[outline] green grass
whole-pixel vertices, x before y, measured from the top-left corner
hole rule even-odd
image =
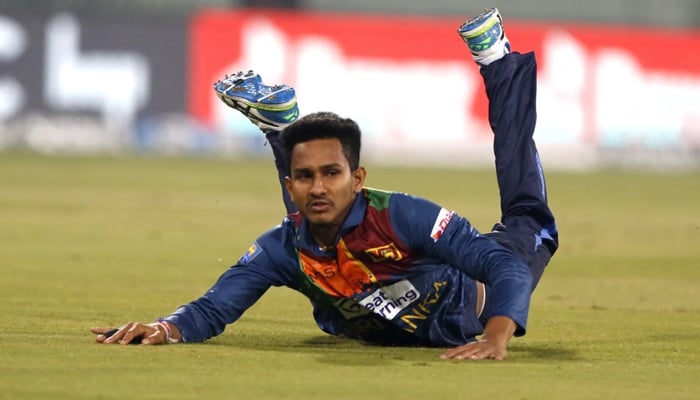
[[[533,297],[528,336],[513,341],[505,363],[439,361],[440,349],[374,347],[323,335],[313,324],[307,299],[287,289],[275,288],[222,335],[202,344],[151,347],[96,345],[90,326],[117,325],[130,320],[149,321],[202,294],[248,247],[257,234],[278,223],[283,212],[272,163],[200,159],[40,157],[36,155],[0,153],[0,399],[479,399],[697,399],[700,389],[700,173],[666,174],[621,173],[548,173],[550,200],[558,219],[562,244]],[[368,185],[426,196],[469,217],[480,230],[488,230],[499,215],[494,172],[369,167]]]

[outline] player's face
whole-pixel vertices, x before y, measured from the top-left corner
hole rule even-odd
[[[366,173],[362,167],[352,171],[344,154],[340,140],[333,138],[328,139],[319,139],[297,144],[292,151],[291,160],[290,176],[285,181],[286,187],[292,200],[302,215],[313,225],[321,226],[327,229],[338,229],[346,216],[354,199],[363,186]]]

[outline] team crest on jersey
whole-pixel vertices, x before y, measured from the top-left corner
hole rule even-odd
[[[256,256],[262,252],[262,251],[261,247],[256,243],[258,242],[254,242],[249,248],[246,253],[242,256],[239,262],[241,264],[246,264],[252,261]]]
[[[443,208],[442,207],[436,219],[430,235],[433,241],[437,241],[443,235],[446,228],[454,214],[454,211],[449,211]]]
[[[403,255],[393,242],[382,246],[371,248],[364,251],[374,262],[379,262],[387,260],[397,261],[402,259]]]

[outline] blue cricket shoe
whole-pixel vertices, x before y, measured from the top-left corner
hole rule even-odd
[[[228,106],[240,111],[254,124],[265,132],[274,131],[278,132],[298,118],[299,114],[295,90],[286,84],[270,86],[263,83],[261,78],[255,71],[250,70],[246,72],[242,71],[232,75],[228,75],[214,84],[214,89],[218,97]]]
[[[458,30],[458,32],[471,51],[474,60],[478,65],[486,66],[501,58],[506,54],[510,53],[510,43],[503,28],[502,18],[497,8],[487,9],[479,15],[463,23]]]

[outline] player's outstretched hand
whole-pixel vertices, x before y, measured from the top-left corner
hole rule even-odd
[[[507,350],[505,345],[482,339],[476,342],[472,342],[446,351],[441,357],[443,359],[470,360],[492,359],[497,360],[504,360],[507,355]]]
[[[130,322],[119,328],[107,327],[95,327],[91,328],[91,332],[97,335],[96,342],[104,344],[143,344],[147,345],[166,344],[167,333],[163,327],[158,324],[145,324],[137,322]]]
[[[446,351],[441,357],[442,359],[473,360],[489,359],[500,360],[504,360],[507,356],[507,344],[515,331],[516,327],[515,323],[510,318],[502,316],[496,316],[489,319],[480,340],[462,345]]]

